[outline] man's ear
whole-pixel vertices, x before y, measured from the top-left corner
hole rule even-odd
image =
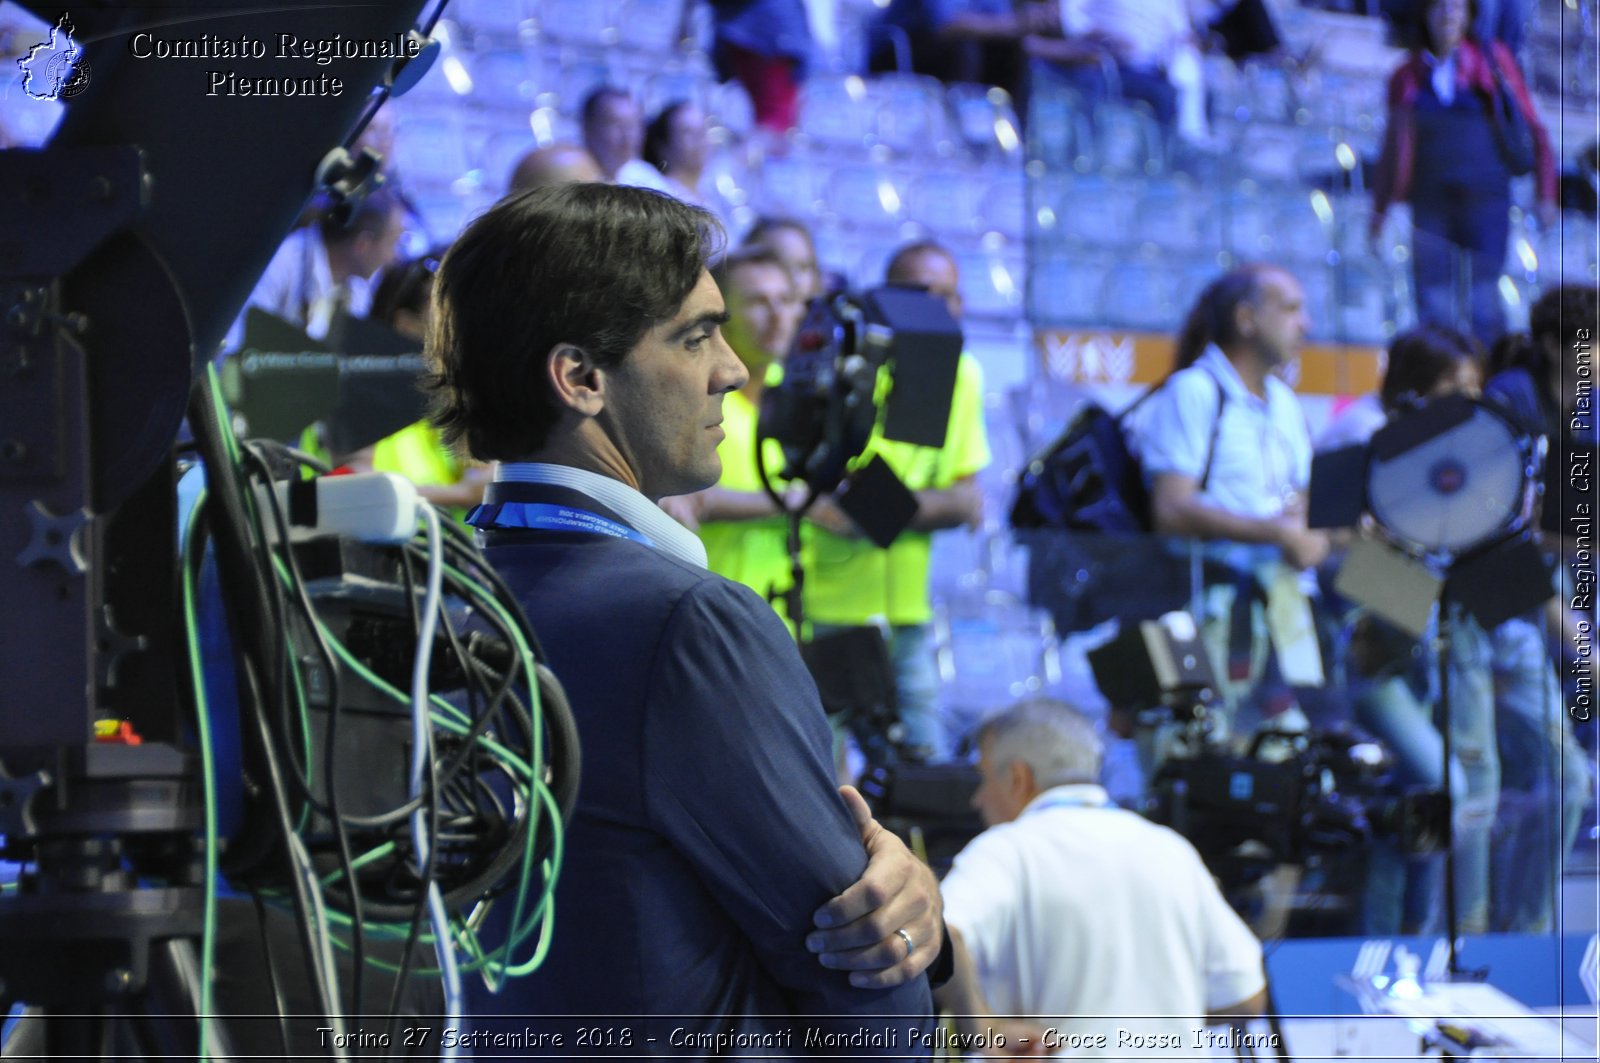
[[[547,373],[556,401],[561,405],[583,416],[594,417],[604,408],[604,373],[585,350],[571,344],[563,343],[554,346],[547,357]]]
[[[1246,339],[1253,339],[1257,331],[1255,307],[1247,300],[1241,300],[1233,310],[1235,333],[1240,337]]]
[[[1019,802],[1019,808],[1034,796],[1036,792],[1034,772],[1031,766],[1019,758],[1011,761],[1007,766],[1008,778],[1012,794]]]

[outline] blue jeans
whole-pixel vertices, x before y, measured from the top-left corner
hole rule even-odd
[[[1493,674],[1497,698],[1496,727],[1503,770],[1501,806],[1493,854],[1493,930],[1516,932],[1546,932],[1552,929],[1564,857],[1571,851],[1587,803],[1591,781],[1587,758],[1573,737],[1563,709],[1560,687],[1539,625],[1526,619],[1515,619],[1498,626],[1491,636]]]
[[[951,757],[951,744],[947,726],[938,704],[938,675],[930,643],[930,625],[891,625],[888,646],[895,677],[900,746],[927,761],[945,761]],[[851,726],[870,764],[895,760],[892,748],[884,744],[881,736],[867,733],[867,729]],[[844,630],[845,625],[813,623],[813,635],[817,637]],[[856,724],[836,716],[830,719],[838,745],[847,723]]]
[[[1463,933],[1485,933],[1489,928],[1489,849],[1500,789],[1500,764],[1494,729],[1495,712],[1489,635],[1467,617],[1454,617],[1448,667],[1448,708],[1452,745],[1451,788],[1458,930]],[[1444,774],[1443,741],[1435,716],[1436,697],[1419,678],[1390,669],[1357,685],[1355,719],[1388,746],[1395,757],[1397,781],[1402,785],[1442,789]],[[1441,929],[1442,906],[1437,895],[1442,879],[1442,859],[1439,855],[1405,856],[1391,840],[1379,839],[1371,850],[1364,909],[1366,933],[1427,933]]]
[[[1497,283],[1505,261],[1510,231],[1509,190],[1498,195],[1473,194],[1456,188],[1416,197],[1411,203],[1413,232],[1412,247],[1413,275],[1419,321],[1423,324],[1442,325],[1470,332],[1487,347],[1504,333],[1507,325]]]

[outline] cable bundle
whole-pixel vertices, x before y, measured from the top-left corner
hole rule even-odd
[[[575,726],[515,598],[486,565],[465,532],[422,503],[418,532],[403,546],[357,548],[360,576],[320,576],[316,551],[292,544],[288,512],[273,482],[319,463],[282,445],[235,440],[212,378],[198,383],[189,416],[209,472],[206,491],[191,513],[184,550],[183,596],[199,743],[205,777],[208,881],[215,882],[219,867],[262,902],[292,908],[302,932],[308,971],[336,1037],[343,1033],[333,950],[348,949],[356,960],[350,1012],[363,1010],[363,966],[396,973],[390,1016],[410,975],[441,978],[449,1021],[460,1020],[460,973],[477,972],[493,987],[537,968],[548,948],[554,883],[562,860],[562,827],[576,796],[578,763]],[[201,655],[200,581],[208,543],[213,543],[235,650],[245,820],[219,861],[216,751],[212,737],[220,712],[209,704]],[[504,940],[484,941],[479,934],[490,901],[512,908]],[[405,942],[398,965],[368,955],[367,942],[378,938]],[[214,897],[208,890],[202,968],[210,972],[215,934]],[[418,946],[432,948],[433,963],[417,958]]]

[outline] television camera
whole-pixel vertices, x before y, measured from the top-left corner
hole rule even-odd
[[[1336,857],[1361,854],[1375,839],[1388,839],[1407,853],[1432,853],[1447,844],[1449,815],[1442,792],[1401,786],[1394,780],[1392,756],[1376,741],[1350,731],[1262,731],[1241,755],[1216,737],[1211,707],[1216,703],[1216,676],[1194,619],[1184,612],[1126,627],[1110,642],[1090,652],[1089,661],[1097,683],[1117,713],[1142,728],[1177,727],[1175,749],[1156,772],[1144,812],[1188,837],[1231,896],[1280,864],[1317,865]]]
[[[802,654],[817,680],[825,708],[854,722],[869,760],[878,763],[916,757],[917,751],[906,749],[897,719],[893,672],[884,635],[875,627],[852,628],[805,640],[804,573],[800,544],[800,520],[822,494],[832,493],[839,506],[878,548],[888,548],[917,514],[917,498],[879,454],[860,461],[876,429],[881,438],[935,448],[944,445],[962,345],[962,333],[943,300],[919,288],[887,286],[860,295],[838,294],[812,301],[783,365],[783,378],[765,389],[758,421],[756,459],[765,490],[789,520],[790,588],[777,595],[802,642]],[[766,468],[764,443],[769,439],[778,441],[785,460],[781,471]],[[781,490],[774,476],[790,485]]]

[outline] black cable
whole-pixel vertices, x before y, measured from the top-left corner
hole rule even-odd
[[[447,553],[454,546],[455,556],[467,562],[461,568],[471,571],[474,578],[485,584],[493,591],[493,595],[525,635],[534,659],[540,663],[548,660],[534,629],[518,599],[495,569],[487,564],[467,531],[453,522],[441,522],[446,528]]]
[[[414,952],[420,936],[420,928],[428,906],[428,885],[433,879],[437,857],[437,779],[431,757],[426,784],[430,799],[428,856],[418,883],[418,898],[390,998],[388,1032],[390,1044],[396,1044],[401,1040],[397,1036],[401,1000],[414,957]],[[453,943],[447,940],[437,945],[443,948],[454,948]]]
[[[312,983],[319,989],[317,996],[323,1007],[336,1002],[322,965],[322,953],[311,929],[318,920],[306,883],[296,867],[294,854],[287,841],[294,833],[280,771],[267,720],[257,707],[250,714],[254,720],[263,746],[263,759],[268,775],[268,789],[272,798],[271,804],[286,843],[284,857],[289,864],[289,877],[293,888],[292,898],[296,922]],[[250,661],[246,658],[241,664],[246,683],[255,691],[259,685]]]
[[[328,702],[324,735],[323,771],[326,812],[334,833],[340,868],[346,886],[352,920],[351,945],[353,967],[351,1003],[355,1014],[362,1015],[365,954],[364,912],[348,834],[341,812],[336,786],[337,734],[341,706],[338,662],[320,627],[317,614],[291,543],[288,521],[275,487],[270,466],[261,450],[253,443],[245,443],[244,452],[263,476],[283,558],[306,628],[322,660],[328,693]],[[314,794],[309,798],[314,808],[317,804]]]
[[[191,392],[188,418],[207,468],[207,493],[217,508],[208,507],[202,515],[217,546],[217,558],[222,585],[233,593],[223,593],[224,606],[239,649],[236,677],[242,711],[254,718],[262,745],[263,760],[273,807],[285,840],[292,834],[292,823],[266,717],[260,673],[279,655],[282,631],[272,625],[270,582],[265,572],[252,561],[251,524],[225,441],[227,437],[219,416],[211,374],[201,374]],[[317,954],[310,924],[315,911],[300,875],[292,874],[294,907],[310,973],[325,1002],[332,999]]]
[[[274,555],[264,533],[250,537],[256,570],[266,575],[268,592],[266,600],[268,615],[274,634],[272,658],[268,663],[273,682],[267,693],[277,719],[278,734],[284,737],[284,753],[288,757],[300,800],[315,809],[320,807],[304,778],[306,767],[295,756],[295,743],[288,738],[295,733],[293,714],[293,665],[286,608],[281,585],[275,576]],[[269,508],[276,508],[275,491],[268,490]],[[248,474],[244,486],[250,487]],[[249,454],[248,450],[241,449],[241,455]]]
[[[279,540],[283,545],[283,561],[290,574],[296,601],[309,635],[314,638],[330,682],[330,705],[336,708],[338,703],[337,680],[337,664],[318,627],[315,607],[310,601],[292,549],[288,546],[290,533],[287,517],[276,491],[270,466],[252,441],[241,446],[242,453],[259,473],[267,489],[263,494]],[[307,780],[309,767],[300,757],[294,737],[310,740],[305,731],[309,721],[302,717],[297,728],[291,715],[294,706],[289,696],[292,686],[286,674],[283,695],[279,705],[280,733],[283,737],[283,752],[290,766],[300,798],[314,811],[331,818],[332,808],[317,796]],[[287,634],[287,615],[283,610],[282,583],[274,578],[272,585],[276,589],[277,621]],[[274,574],[272,546],[263,540],[261,547],[266,570]],[[292,668],[292,662],[286,659],[284,663]]]
[[[274,1001],[283,1055],[287,1059],[290,1054],[289,1042],[290,1038],[287,1017],[289,1011],[277,973],[267,922],[267,909],[257,890],[251,888],[249,892],[257,917],[258,926],[264,950],[267,974]]]

